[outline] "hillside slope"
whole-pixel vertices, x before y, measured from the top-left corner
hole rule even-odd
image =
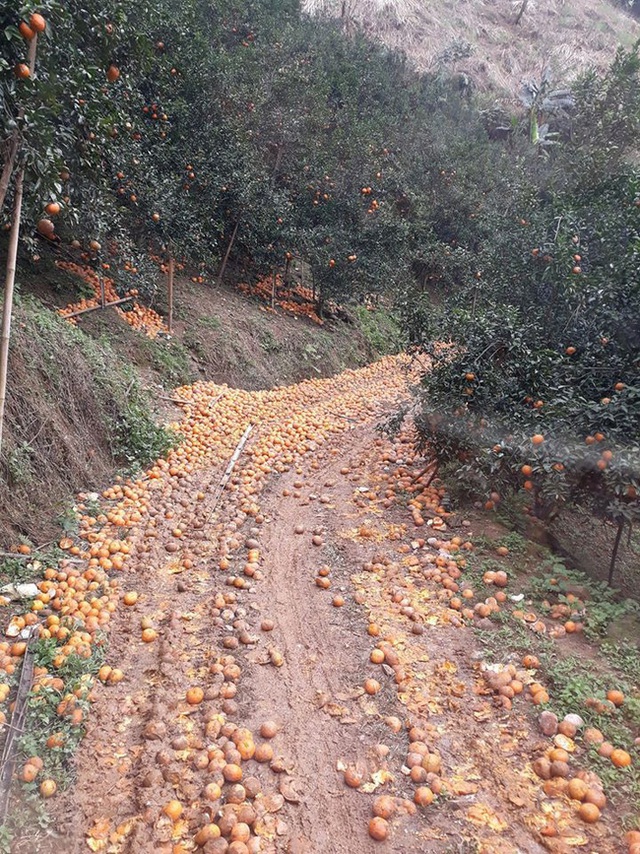
[[[507,92],[517,93],[523,80],[538,79],[545,68],[550,66],[557,80],[567,80],[591,66],[604,67],[610,64],[617,45],[629,46],[640,37],[640,23],[622,8],[612,4],[611,0],[580,0],[576,2],[558,2],[554,0],[530,0],[520,22],[515,25],[521,2],[512,3],[507,0],[468,0],[452,4],[443,0],[426,3],[418,0],[326,0],[304,0],[303,7],[307,13],[339,17],[344,9],[347,22],[358,26],[370,37],[380,40],[389,47],[404,51],[419,70],[436,70],[441,63],[468,75],[476,88],[497,93]]]
[[[253,390],[295,383],[307,378],[325,377],[363,365],[385,351],[398,348],[397,331],[387,314],[365,311],[351,323],[334,320],[321,327],[305,318],[267,310],[260,301],[244,296],[233,288],[196,285],[184,277],[176,280],[173,335],[150,338],[128,326],[113,308],[83,315],[75,328],[54,311],[77,298],[80,281],[63,273],[45,256],[36,269],[25,260],[18,276],[23,296],[16,306],[11,344],[6,427],[0,471],[0,550],[21,540],[40,545],[74,522],[70,511],[73,494],[81,490],[100,490],[116,471],[153,460],[166,448],[166,436],[152,421],[173,420],[178,410],[171,404],[171,388],[201,379]],[[166,313],[161,293],[155,306]]]

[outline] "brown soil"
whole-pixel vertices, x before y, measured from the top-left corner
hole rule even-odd
[[[425,579],[412,556],[415,531],[404,507],[382,502],[386,444],[372,431],[385,405],[380,399],[369,416],[353,419],[352,429],[310,450],[284,475],[271,474],[255,521],[239,513],[231,492],[215,515],[211,497],[221,469],[205,470],[158,492],[155,510],[171,504],[177,514],[172,520],[157,516],[155,534],[150,540],[142,529],[133,537],[136,550],[123,578],[123,587],[141,594],[135,608],[120,607],[110,633],[109,663],[124,669],[124,682],[98,690],[85,739],[78,754],[76,786],[53,803],[59,831],[29,851],[76,853],[92,848],[119,854],[166,854],[193,849],[192,836],[206,813],[201,791],[212,775],[195,764],[225,719],[251,730],[260,744],[259,728],[264,719],[276,720],[281,730],[272,742],[277,760],[270,765],[244,762],[244,775],[256,776],[261,793],[253,800],[263,854],[346,854],[350,852],[483,852],[487,854],[536,854],[545,850],[566,854],[579,838],[600,854],[618,851],[612,814],[586,833],[571,805],[546,799],[529,763],[549,746],[533,726],[523,697],[509,714],[492,704],[477,670],[482,655],[474,635],[448,608],[443,590]],[[440,753],[445,794],[428,808],[413,808],[415,786],[405,774],[409,725],[423,728],[430,750]],[[218,568],[220,533],[236,528],[239,542],[230,572],[239,573],[248,539],[260,543],[260,576],[238,591]],[[374,797],[383,793],[398,798],[387,843],[374,842],[366,833]],[[367,635],[367,623],[376,622],[391,641],[407,674],[400,680],[389,667],[369,663],[369,654],[377,639]],[[236,697],[222,701],[214,665],[226,653],[242,668]],[[186,532],[179,555],[193,555],[195,567],[185,571],[165,547],[179,523]],[[159,640],[149,645],[140,642],[140,617],[150,615],[159,631]],[[184,804],[183,820],[174,825],[160,810],[175,796]],[[357,766],[364,779],[359,791],[346,787],[339,768]],[[200,685],[207,691],[203,705],[191,707],[183,700],[190,685]],[[551,809],[561,831],[556,839],[539,835]],[[331,567],[331,589],[321,591],[313,582],[318,568]],[[368,676],[380,680],[381,692],[371,697],[361,687]],[[395,734],[384,721],[391,714],[403,725]],[[265,617],[276,623],[273,632],[259,631]],[[346,604],[335,608],[331,598],[340,591]],[[199,488],[208,494],[204,502],[193,501]],[[331,390],[317,391],[315,403]],[[251,466],[244,457],[240,473]]]

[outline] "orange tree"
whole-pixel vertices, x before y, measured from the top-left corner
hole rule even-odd
[[[50,22],[35,81],[15,78],[12,68],[24,59],[25,41],[17,28],[20,18],[5,12],[2,21],[10,48],[1,88],[6,113],[5,142],[17,134],[29,166],[26,220],[33,228],[49,200],[62,207],[54,220],[56,239],[102,244],[96,263],[109,264],[113,275],[129,288],[133,270],[143,270],[149,244],[212,267],[228,252],[257,276],[277,270],[289,253],[299,256],[313,273],[319,303],[397,290],[412,269],[421,272],[433,251],[460,237],[456,206],[463,203],[463,182],[454,180],[451,162],[465,162],[461,150],[447,160],[443,152],[451,141],[440,131],[439,149],[431,139],[445,119],[461,141],[468,118],[446,88],[409,71],[401,58],[358,37],[346,39],[339,26],[301,17],[296,4],[188,0],[177,7],[163,0],[134,4],[46,0],[41,7]],[[150,273],[142,282],[154,285]]]
[[[3,165],[11,175],[9,158],[14,150],[26,166],[25,199],[25,221],[33,227],[46,214],[45,207],[50,202],[61,206],[57,221],[73,228],[82,223],[82,230],[88,234],[104,231],[110,211],[106,200],[109,189],[109,175],[106,167],[111,151],[130,119],[134,92],[131,78],[138,75],[145,62],[146,45],[143,30],[138,29],[149,10],[149,4],[138,4],[133,13],[129,4],[117,1],[106,6],[96,0],[89,2],[46,0],[36,7],[29,4],[0,12],[0,26],[8,46],[0,86],[3,111],[2,143]],[[17,77],[14,68],[24,62],[29,40],[20,29],[21,21],[28,20],[37,7],[46,22],[46,30],[41,33],[35,75],[26,79]],[[9,214],[9,204],[2,209],[5,222]]]
[[[617,91],[619,108],[611,111],[609,146],[618,153],[606,170],[593,167],[601,160],[601,140],[591,139],[584,127],[542,170],[537,156],[529,172],[519,167],[505,170],[512,189],[502,207],[487,200],[477,211],[476,240],[465,247],[466,259],[473,259],[465,276],[450,285],[445,309],[415,293],[406,306],[413,343],[431,354],[434,368],[422,378],[419,424],[422,439],[455,474],[462,489],[493,506],[515,489],[531,497],[532,512],[547,520],[568,504],[581,505],[618,525],[618,543],[624,525],[640,518],[640,278],[639,176],[623,160],[625,141],[634,139],[628,128],[639,118],[637,52],[617,61],[604,81],[589,80],[577,89],[576,121],[590,114],[592,93]],[[617,123],[621,114],[628,115],[623,134]],[[544,178],[536,188],[531,175]]]

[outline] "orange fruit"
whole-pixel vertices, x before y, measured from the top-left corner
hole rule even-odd
[[[593,823],[597,822],[601,814],[599,809],[596,805],[589,803],[582,803],[579,809],[579,815],[581,819],[587,823]]]
[[[35,33],[33,29],[24,21],[22,21],[19,26],[19,31],[25,40],[29,41],[34,38]]]
[[[627,767],[631,765],[632,761],[630,754],[624,750],[620,749],[615,749],[610,756],[611,761],[615,767],[620,768]]]
[[[577,777],[569,781],[567,789],[567,793],[573,800],[584,801],[586,797],[589,788],[585,782]]]
[[[606,696],[608,700],[618,707],[624,703],[625,697],[621,691],[614,689],[608,691]]]
[[[46,21],[42,15],[38,13],[33,13],[30,18],[29,23],[30,28],[35,32],[44,32],[46,28]]]
[[[177,800],[174,799],[165,804],[162,809],[163,813],[169,817],[174,823],[179,819],[182,814],[183,810],[182,804]]]
[[[389,826],[387,821],[379,816],[376,816],[370,820],[368,830],[370,835],[374,840],[381,841],[387,839],[389,831]]]
[[[21,780],[28,783],[33,782],[39,773],[39,769],[34,765],[30,763],[26,763],[23,767],[19,775]]]
[[[199,705],[204,699],[204,692],[202,688],[198,687],[191,687],[186,693],[186,700],[188,704],[193,705]]]
[[[434,798],[434,792],[427,786],[419,786],[414,793],[414,802],[420,806],[427,806],[433,802]]]
[[[55,781],[51,779],[46,779],[41,782],[39,789],[41,796],[45,798],[48,798],[54,795],[57,789],[57,785]]]

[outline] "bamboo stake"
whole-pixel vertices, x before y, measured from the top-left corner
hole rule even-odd
[[[16,158],[20,144],[20,138],[17,129],[8,140],[4,143],[4,164],[0,181],[0,211],[2,210],[13,172]]]
[[[0,336],[0,452],[1,454],[8,369],[8,361],[15,279],[17,264],[17,256],[22,210],[25,167],[21,164],[16,175],[15,186],[13,220],[10,234],[7,259],[2,321]],[[32,77],[35,70],[37,39],[37,33],[30,42],[29,51],[29,66]]]
[[[172,255],[169,260],[168,269],[168,305],[169,303],[168,312],[168,330],[171,335],[173,329],[173,312],[174,290],[174,280],[175,262]]]
[[[24,168],[20,167],[16,177],[14,205],[14,216],[10,234],[7,260],[2,323],[0,335],[0,453],[2,448],[2,441],[8,370],[9,345],[11,329],[13,298],[17,260],[17,254],[22,206],[24,174]]]

